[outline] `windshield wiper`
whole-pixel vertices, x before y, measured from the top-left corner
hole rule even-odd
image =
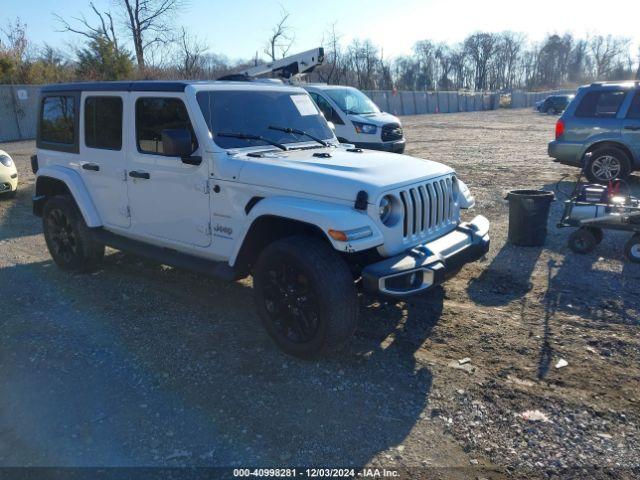
[[[274,125],[267,127],[271,130],[274,130],[284,132],[289,134],[293,134],[305,136],[309,138],[326,147],[330,146],[330,144],[324,140],[321,139],[313,135],[301,130],[293,128],[273,126]]]
[[[271,140],[265,137],[259,135],[247,134],[231,132],[221,132],[215,134],[216,136],[232,138],[236,138],[246,140],[255,140],[262,141],[266,143],[270,144],[286,152],[288,149],[285,145]]]

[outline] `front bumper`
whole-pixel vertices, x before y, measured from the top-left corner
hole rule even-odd
[[[406,142],[404,138],[396,141],[386,142],[354,142],[354,145],[358,148],[383,151],[395,153],[403,153],[405,149]]]
[[[419,245],[404,253],[388,258],[365,267],[362,272],[362,278],[363,286],[366,291],[397,297],[404,297],[425,291],[438,285],[454,275],[466,264],[477,260],[486,254],[489,249],[490,241],[488,233],[489,229],[489,222],[484,216],[478,216],[468,223],[462,223],[453,231],[441,237],[427,243]]]

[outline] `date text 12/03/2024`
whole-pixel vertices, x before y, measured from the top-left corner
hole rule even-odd
[[[351,468],[308,468],[304,469],[286,468],[271,468],[267,469],[234,469],[233,473],[234,477],[254,477],[263,478],[267,477],[278,478],[393,478],[399,476],[399,472],[395,470],[389,470],[382,468],[369,468],[358,470]]]

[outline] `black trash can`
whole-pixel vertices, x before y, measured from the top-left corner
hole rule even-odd
[[[511,244],[522,246],[541,246],[545,243],[547,232],[547,223],[551,203],[554,199],[554,193],[549,191],[537,190],[515,190],[508,193],[507,198],[509,201],[509,225],[508,238]]]

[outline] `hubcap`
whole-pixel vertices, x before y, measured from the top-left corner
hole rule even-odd
[[[54,250],[57,255],[63,258],[64,262],[70,262],[77,253],[78,249],[78,244],[76,235],[68,218],[60,209],[53,209],[47,218],[47,225],[50,239]]]
[[[584,238],[580,237],[579,237],[575,240],[575,244],[576,246],[579,250],[583,250],[586,248],[587,244],[586,240]]]
[[[613,156],[605,155],[595,159],[592,164],[592,172],[594,176],[600,180],[613,180],[621,173],[621,165],[619,160]]]
[[[319,327],[319,322],[316,297],[312,289],[308,278],[293,265],[280,264],[272,266],[267,272],[267,278],[265,282],[264,293],[265,307],[275,329],[288,340],[295,343],[304,343],[314,339]]]
[[[640,244],[637,243],[632,246],[630,250],[631,256],[635,258],[640,258]]]

